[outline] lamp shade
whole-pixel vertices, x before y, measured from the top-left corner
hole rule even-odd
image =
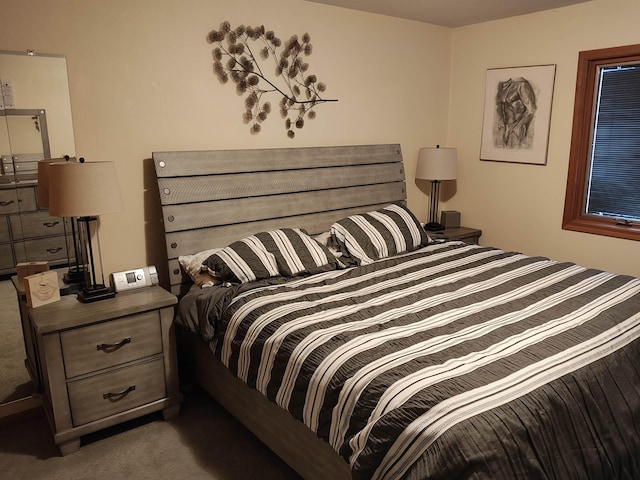
[[[123,205],[114,162],[103,161],[105,162],[78,162],[50,163],[48,168],[49,188],[49,214],[56,216],[76,217],[95,216],[117,212],[123,210]]]
[[[49,178],[49,165],[52,163],[62,163],[76,159],[71,157],[65,157],[67,158],[44,159],[38,161],[38,166],[37,181],[38,185],[37,190],[37,199],[38,207],[47,209],[49,202],[49,187],[50,183]]]
[[[457,176],[457,148],[442,148],[438,146],[434,147],[420,148],[415,176],[417,179],[436,180],[454,180]]]
[[[37,190],[37,203],[40,208],[48,208],[49,186],[49,164],[54,160],[50,159],[39,160],[38,164],[37,183],[38,183]]]

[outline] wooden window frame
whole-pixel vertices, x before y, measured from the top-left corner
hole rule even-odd
[[[563,221],[562,229],[640,241],[640,222],[634,222],[630,225],[619,222],[615,218],[585,214],[584,203],[587,185],[587,173],[589,166],[590,145],[593,131],[593,111],[596,100],[595,91],[598,67],[617,63],[640,62],[640,44],[579,52],[573,123]]]

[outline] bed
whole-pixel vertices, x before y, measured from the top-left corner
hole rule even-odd
[[[162,207],[169,274],[164,286],[181,297],[176,320],[184,334],[180,352],[189,370],[182,369],[304,478],[332,479],[469,478],[640,478],[640,279],[489,247],[430,239],[406,206],[405,176],[400,145],[381,145],[186,152],[157,152],[153,155]],[[202,289],[193,283],[206,283],[213,273],[217,284]]]

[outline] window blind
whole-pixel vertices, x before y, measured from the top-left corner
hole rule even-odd
[[[600,84],[594,129],[594,136],[592,148],[590,181],[586,201],[586,213],[640,220],[640,65],[629,65],[612,68],[603,68],[600,73]]]

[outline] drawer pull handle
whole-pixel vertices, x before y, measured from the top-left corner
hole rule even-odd
[[[43,222],[43,225],[50,228],[55,226],[59,224],[59,221],[50,221],[48,222]]]
[[[47,251],[48,253],[53,254],[57,253],[63,249],[60,247],[50,247],[52,248],[48,248]]]
[[[99,351],[101,350],[107,352],[111,352],[117,350],[126,344],[130,343],[131,341],[131,337],[127,337],[114,344],[98,344],[97,346],[97,350]]]
[[[7,206],[12,204],[13,202],[14,204],[14,200],[10,200],[8,201],[4,201],[0,202],[0,206]]]
[[[124,390],[120,392],[114,393],[104,393],[103,395],[103,399],[113,401],[118,401],[122,399],[131,392],[135,390],[135,385],[130,385],[129,387]]]

